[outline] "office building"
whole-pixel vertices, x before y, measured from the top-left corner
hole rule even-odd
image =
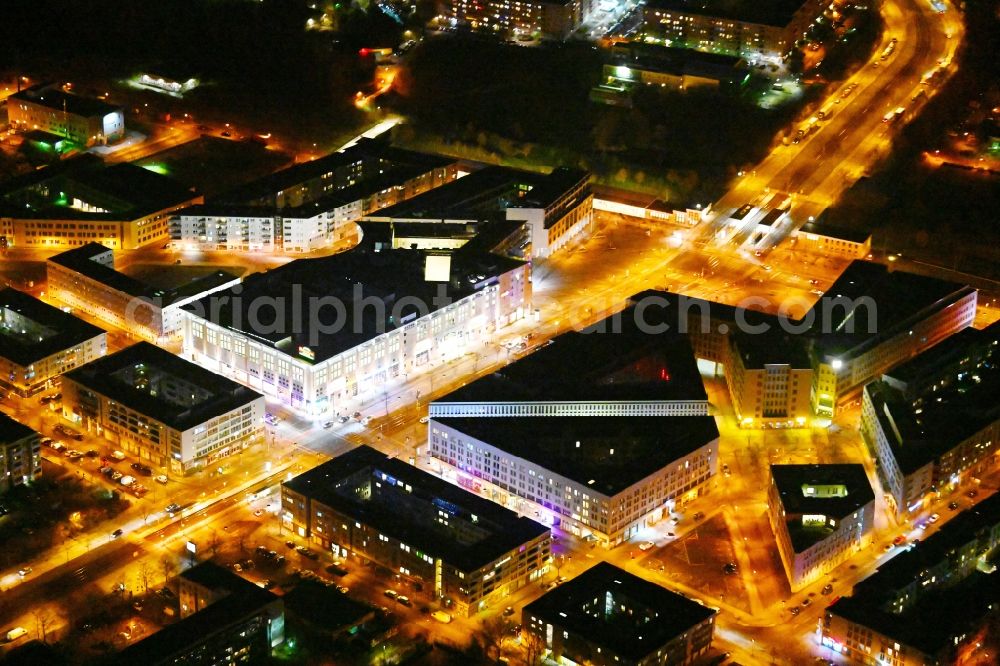
[[[53,386],[64,372],[103,356],[107,350],[106,332],[14,288],[0,289],[0,387],[3,391],[23,397],[32,396]]]
[[[853,555],[869,545],[874,525],[874,506],[875,496],[863,466],[859,464],[829,464],[825,465],[770,465],[771,483],[768,489],[768,517],[777,542],[780,555],[793,592],[797,591],[826,575]]]
[[[139,338],[152,342],[165,342],[180,335],[182,328],[182,307],[214,292],[234,287],[241,281],[238,277],[224,271],[214,271],[172,289],[159,288],[114,270],[114,252],[104,245],[93,242],[48,258],[46,264],[49,296],[100,319]]]
[[[376,620],[376,607],[346,595],[334,588],[325,586],[317,581],[300,581],[293,589],[282,596],[289,619],[292,623],[304,625],[311,631],[323,635],[326,639],[348,638],[358,635],[368,625]]]
[[[197,470],[263,441],[264,398],[260,394],[146,342],[139,343],[64,374],[62,392],[63,417],[88,431],[105,437],[116,447],[153,466],[182,474]]]
[[[725,374],[736,418],[741,427],[804,427],[811,421],[812,412],[810,398],[813,372],[806,343],[801,337],[774,332],[758,335],[736,331],[728,336],[729,354]]]
[[[297,164],[229,191],[206,203],[178,211],[171,221],[171,238],[182,247],[223,250],[300,253],[313,251],[355,236],[357,229],[352,223],[365,215],[408,199],[457,179],[458,173],[456,159],[392,147],[371,139],[365,139],[342,152],[332,153],[312,161]]]
[[[647,335],[633,325],[632,312],[607,320],[605,332],[564,335],[535,353],[431,403],[427,454],[432,468],[449,481],[524,514],[606,546],[616,545],[635,537],[676,508],[697,497],[716,468],[718,432],[689,346],[683,337]]]
[[[819,0],[780,0],[764,3],[742,0],[735,2],[720,0],[708,0],[696,3],[689,0],[651,0],[642,7],[642,31],[649,38],[658,38],[668,46],[750,57],[784,57],[789,53],[796,41],[804,36],[810,24],[821,16],[828,4]]]
[[[28,130],[41,130],[67,139],[81,146],[103,145],[116,142],[125,136],[124,116],[122,107],[67,92],[54,84],[44,83],[20,91],[7,97],[8,119],[13,127]]]
[[[235,289],[222,291],[185,306],[184,355],[199,364],[258,390],[296,411],[317,418],[353,411],[356,403],[382,396],[390,387],[403,383],[411,372],[428,370],[462,355],[493,336],[500,329],[526,316],[530,305],[529,264],[465,247],[449,254],[409,250],[375,251],[365,248],[317,259],[302,259],[248,278]]]
[[[201,202],[202,197],[168,177],[128,163],[105,166],[98,156],[86,154],[65,160],[9,180],[0,189],[0,236],[6,238],[8,246],[47,250],[71,248],[95,242],[117,250],[129,250],[169,241],[169,217],[175,210]]]
[[[821,623],[818,640],[849,663],[867,665],[922,666],[936,664],[973,663],[976,656],[986,657],[979,648],[988,646],[987,633],[996,622],[1000,599],[1000,578],[995,571],[995,560],[1000,539],[1000,495],[994,495],[954,517],[936,533],[921,542],[909,545],[906,550],[879,567],[876,572],[856,585],[851,596],[839,598],[828,607]]]
[[[472,0],[448,0],[443,14],[438,17],[438,22],[453,27],[461,26],[480,32],[502,37],[539,35],[547,38],[563,40],[579,27],[590,11],[591,0],[529,0],[511,3],[500,0],[489,0],[485,2],[476,2]]]
[[[509,595],[545,573],[550,557],[550,534],[548,528],[444,482],[423,471],[362,445],[282,484],[282,525],[328,552],[362,563],[374,562],[423,585],[425,592],[460,616],[472,616],[487,605],[498,605]]]
[[[42,474],[41,464],[40,433],[0,412],[0,493],[4,493],[14,488],[31,482]]]
[[[997,366],[1000,356],[1000,325],[995,324],[986,330],[966,329],[948,338],[865,387],[862,404],[861,434],[876,462],[880,478],[898,516],[920,512],[932,498],[975,477],[979,478],[996,468],[1000,443],[1000,373]]]
[[[686,666],[704,659],[712,644],[716,611],[687,598],[643,579],[603,561],[524,607],[521,619],[524,631],[534,634],[544,643],[547,657],[557,663],[586,663],[595,666]]]
[[[142,664],[150,666],[178,666],[192,664],[211,664],[217,666],[265,663],[270,659],[272,649],[284,642],[284,602],[280,597],[214,563],[204,562],[184,571],[178,578],[181,621],[166,626],[107,659],[109,664]]]
[[[619,214],[631,217],[651,226],[663,223],[687,227],[691,227],[708,220],[712,211],[711,203],[668,201],[662,200],[650,195],[594,184],[593,209]]]
[[[826,256],[838,256],[852,259],[865,259],[871,252],[871,233],[867,231],[849,229],[824,222],[821,217],[818,221],[808,222],[792,232],[790,238],[791,248],[805,250]]]
[[[484,222],[504,220],[521,223],[523,229],[522,238],[511,244],[512,255],[536,259],[546,258],[572,241],[586,238],[593,230],[593,198],[589,184],[590,175],[585,171],[560,167],[547,174],[543,174],[493,166],[467,175],[454,182],[407,201],[365,216],[364,221],[391,224],[478,225]]]

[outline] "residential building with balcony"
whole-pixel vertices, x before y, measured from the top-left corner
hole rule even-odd
[[[262,395],[146,342],[142,342],[73,370],[63,376],[62,416],[93,434],[102,435],[118,448],[153,466],[179,474],[188,474],[263,441],[265,404]]]
[[[42,475],[40,443],[41,438],[38,432],[0,412],[0,494],[30,482]]]
[[[0,385],[0,389],[24,398],[32,396],[53,386],[64,372],[103,356],[107,350],[106,332],[64,311],[47,304],[30,295],[11,288],[0,289]]]
[[[336,556],[363,563],[373,562],[418,583],[436,600],[463,617],[472,616],[490,604],[494,606],[547,571],[550,555],[550,529],[447,483],[426,472],[364,445],[337,457],[282,484],[281,520],[284,527]]]
[[[515,2],[505,2],[501,0],[487,0],[483,2],[472,0],[447,0],[438,21],[446,25],[466,27],[478,32],[492,34],[505,38],[521,35],[540,35],[547,38],[561,40],[566,38],[579,27],[589,14],[592,0],[527,0]]]

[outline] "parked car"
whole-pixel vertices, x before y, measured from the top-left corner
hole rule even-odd
[[[154,480],[159,483],[163,484],[167,484],[168,482],[168,477],[165,475],[161,474],[156,476]]]
[[[122,479],[124,475],[120,472],[116,470],[112,470],[110,477],[112,481],[118,481]]]
[[[928,518],[928,522],[932,524],[937,522],[940,518],[939,514],[935,513]]]
[[[123,535],[123,531],[121,528],[114,530],[111,534],[112,537],[115,538],[121,537]]]
[[[452,619],[451,615],[443,611],[439,610],[438,611],[434,611],[431,615],[433,619],[445,624],[450,623]]]
[[[646,541],[639,544],[639,549],[642,551],[646,551],[651,549],[655,547],[655,543],[651,541]]]
[[[383,592],[383,594],[388,598],[396,600],[399,595],[395,590],[388,589]]]
[[[169,514],[173,514],[179,512],[182,508],[176,503],[170,503],[164,510]]]
[[[131,464],[131,468],[140,474],[146,476],[152,476],[152,469],[147,465],[137,462]]]
[[[396,598],[397,603],[398,603],[409,608],[412,604],[410,600],[407,596],[401,595]]]
[[[114,450],[110,455],[110,457],[116,460],[121,461],[126,459],[126,455],[122,452],[118,450]]]
[[[824,595],[829,595],[833,590],[833,585],[829,583],[822,588],[821,593]]]
[[[88,458],[95,458],[100,456],[99,451],[92,449],[85,451],[84,456]]]

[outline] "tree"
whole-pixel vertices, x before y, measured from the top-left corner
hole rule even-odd
[[[160,569],[163,575],[164,581],[166,583],[172,578],[176,570],[177,564],[174,558],[168,554],[162,556],[160,563]]]
[[[47,633],[53,621],[53,617],[45,607],[40,608],[36,607],[31,612],[35,620],[36,626],[36,631],[39,639],[43,642],[47,642]]]
[[[539,666],[546,651],[546,646],[542,636],[529,630],[524,630],[521,636],[521,645],[524,652],[524,666]]]
[[[483,620],[480,630],[478,634],[487,657],[491,657],[491,653],[495,654],[494,658],[499,660],[503,638],[509,633],[511,627],[509,621],[501,615],[494,615]]]
[[[152,576],[152,569],[148,561],[144,560],[140,562],[138,572],[138,580],[143,589],[145,595],[148,595],[149,591],[150,583]]]

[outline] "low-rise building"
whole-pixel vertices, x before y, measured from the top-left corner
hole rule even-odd
[[[29,130],[41,130],[67,139],[81,146],[103,145],[116,142],[125,136],[124,116],[122,107],[67,92],[55,84],[42,83],[10,95],[7,99],[8,118],[12,126]]]
[[[0,494],[15,488],[30,482],[42,475],[40,444],[40,435],[31,428],[15,420],[3,413],[0,413]]]
[[[711,203],[668,201],[659,199],[654,196],[607,186],[593,185],[594,194],[593,205],[594,210],[614,213],[634,218],[642,224],[654,225],[660,223],[673,224],[686,227],[691,227],[708,220],[712,211]]]
[[[105,437],[117,447],[152,465],[176,473],[189,473],[263,441],[264,398],[260,394],[146,342],[139,343],[71,371],[63,376],[62,399],[63,417],[91,432]]]
[[[405,382],[410,372],[427,370],[464,354],[473,346],[491,338],[500,329],[526,316],[531,303],[530,264],[466,246],[449,254],[414,250],[376,250],[365,248],[317,259],[302,259],[247,278],[238,287],[209,296],[185,306],[184,355],[207,368],[233,378],[280,401],[292,409],[315,418],[353,410],[352,402],[382,396],[387,389]]]
[[[812,222],[808,222],[791,233],[791,242],[793,248],[806,250],[827,256],[838,256],[854,259],[865,259],[871,252],[871,232],[864,230],[857,230],[841,227],[824,222],[822,219]]]
[[[182,307],[214,292],[232,288],[240,283],[239,277],[224,271],[214,271],[170,290],[153,286],[114,270],[114,251],[99,243],[88,243],[81,247],[63,252],[47,259],[46,268],[49,294],[57,300],[105,321],[142,339],[153,342],[163,342],[181,335],[183,318]]]
[[[49,388],[65,372],[103,356],[107,348],[106,332],[70,314],[43,302],[30,295],[11,288],[0,289],[0,388],[23,398],[31,396]]]
[[[473,0],[449,0],[445,4],[445,11],[438,18],[438,22],[452,27],[461,26],[480,32],[491,34],[506,38],[519,35],[528,36],[540,35],[552,39],[565,39],[577,29],[589,14],[592,0],[527,0],[513,3],[496,0],[477,2]]]
[[[329,639],[336,639],[343,636],[354,636],[360,633],[365,626],[376,621],[376,609],[367,603],[350,597],[335,589],[314,581],[302,581],[282,597],[290,621],[303,625]]]
[[[154,666],[178,666],[190,664],[212,664],[220,666],[265,663],[270,659],[272,649],[285,641],[284,601],[280,597],[214,563],[204,562],[182,572],[179,577],[181,620],[165,627],[108,658],[107,664],[133,663]]]
[[[997,365],[1000,355],[1000,325],[996,324],[985,330],[964,329],[865,387],[862,405],[861,434],[876,461],[880,478],[899,516],[920,511],[931,498],[974,477],[980,477],[996,467],[1000,453],[1000,371]]]
[[[169,218],[174,211],[201,202],[202,196],[168,177],[132,164],[124,163],[107,166],[95,155],[86,154],[65,160],[9,180],[0,187],[0,234],[10,247],[49,250],[72,248],[95,242],[117,250],[129,250],[169,241]]]
[[[522,628],[544,642],[547,656],[558,663],[585,663],[597,666],[685,666],[703,659],[711,647],[716,611],[688,598],[642,579],[603,561],[524,607],[522,614]]]
[[[550,533],[548,528],[444,482],[430,474],[364,445],[283,483],[281,518],[284,527],[335,555],[365,563],[371,561],[425,585],[434,598],[463,616],[472,616],[487,605],[495,605],[531,581],[538,579],[547,569],[550,557]]]
[[[808,465],[770,465],[771,483],[768,490],[768,517],[777,542],[780,555],[793,592],[797,591],[821,578],[856,553],[869,545],[874,525],[874,494],[862,464]]]
[[[660,38],[669,46],[752,57],[782,57],[788,54],[796,41],[804,36],[810,24],[821,16],[828,4],[819,0],[778,0],[762,3],[745,0],[707,0],[695,3],[688,0],[651,0],[642,7],[643,31],[648,37]]]
[[[840,598],[828,607],[822,620],[818,640],[850,663],[876,665],[920,666],[957,663],[971,663],[984,646],[986,633],[995,624],[1000,603],[1000,577],[996,573],[997,546],[1000,542],[1000,495],[994,495],[954,517],[936,533],[921,542],[908,545],[906,550],[879,567],[875,574],[855,585],[852,595]]]

